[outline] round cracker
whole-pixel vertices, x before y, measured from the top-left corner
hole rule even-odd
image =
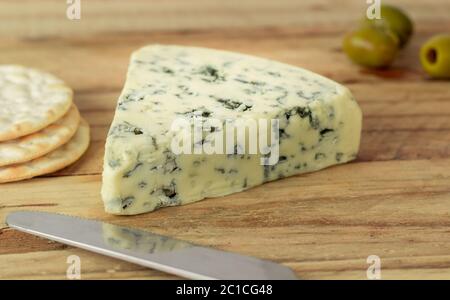
[[[0,167],[0,183],[9,182],[32,178],[33,177],[51,173],[66,167],[78,160],[87,149],[90,141],[90,133],[89,126],[85,120],[81,119],[79,127],[75,134],[70,141],[53,151],[41,157],[28,162],[2,167]]]
[[[35,133],[13,140],[2,142],[0,142],[0,166],[2,166],[26,162],[44,155],[54,150],[69,141],[76,131],[80,120],[80,115],[78,110],[74,104],[69,111],[59,120],[45,128]]]
[[[22,66],[12,65],[0,65],[0,141],[10,140],[33,133],[42,129],[53,123],[62,117],[71,108],[73,94],[72,90],[61,80],[50,74]]]

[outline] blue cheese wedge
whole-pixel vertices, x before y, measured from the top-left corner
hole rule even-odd
[[[349,90],[333,81],[301,68],[269,60],[236,53],[200,48],[176,46],[150,45],[133,52],[126,82],[117,104],[115,116],[107,137],[104,161],[102,196],[106,211],[113,214],[131,215],[152,211],[159,208],[190,203],[209,197],[221,196],[242,191],[266,182],[302,173],[316,171],[326,167],[347,162],[355,158],[359,150],[362,118],[361,110]],[[247,154],[244,150],[221,154],[216,153],[178,154],[173,151],[173,140],[177,135],[172,129],[175,120],[179,118],[208,120],[213,119],[224,123],[240,119],[277,120],[277,131],[273,139],[278,138],[279,153],[275,164],[261,164],[263,154]],[[192,143],[207,144],[210,140],[203,138]],[[211,126],[207,129],[212,132],[215,127]],[[222,131],[219,125],[217,132]]]

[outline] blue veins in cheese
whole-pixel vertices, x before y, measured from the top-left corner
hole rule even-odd
[[[106,142],[102,188],[101,192],[106,211],[113,214],[131,215],[152,211],[159,208],[190,203],[209,197],[221,196],[242,191],[266,182],[302,173],[316,171],[332,165],[348,162],[356,157],[360,142],[362,115],[360,108],[347,88],[329,79],[300,68],[266,59],[230,52],[201,48],[177,46],[151,45],[142,48],[133,53],[128,71],[126,82],[118,101],[115,114]],[[171,144],[176,135],[170,128],[178,118],[193,119],[201,117],[203,123],[211,119],[224,123],[239,119],[254,120],[277,120],[278,157],[275,164],[261,164],[263,153],[249,154],[240,152],[206,154],[174,153]],[[203,138],[192,143],[207,143],[209,139]]]

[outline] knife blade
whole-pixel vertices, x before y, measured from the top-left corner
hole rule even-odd
[[[197,245],[165,236],[138,229],[130,228],[97,221],[53,213],[30,211],[11,212],[6,219],[6,223],[14,229],[101,254],[189,279],[205,279],[274,280],[287,279],[292,280],[297,278],[293,271],[289,268],[270,261],[214,249]]]

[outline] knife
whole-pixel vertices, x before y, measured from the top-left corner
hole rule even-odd
[[[266,280],[297,279],[293,271],[289,268],[273,262],[256,258],[200,246],[165,236],[137,229],[119,226],[103,222],[53,213],[28,211],[11,212],[6,219],[6,223],[14,229],[101,254],[190,279],[213,279]]]

